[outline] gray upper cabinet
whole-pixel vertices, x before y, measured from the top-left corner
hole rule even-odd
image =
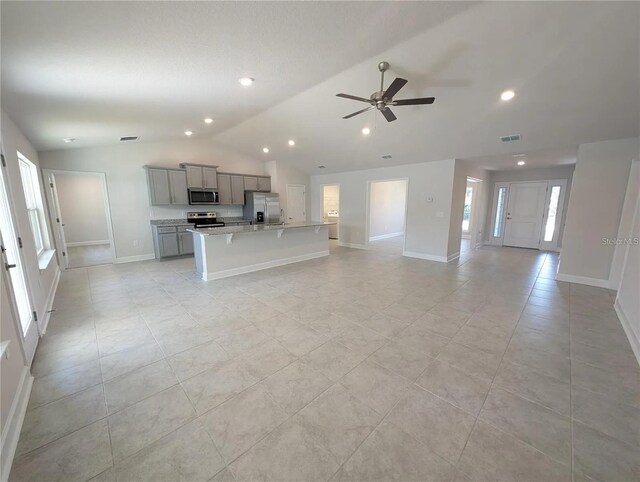
[[[214,166],[206,166],[191,164],[184,164],[180,164],[186,169],[187,185],[189,189],[198,189],[213,190],[217,189],[217,168]]]
[[[258,191],[269,192],[271,191],[271,181],[270,177],[258,177],[257,179],[257,183]]]
[[[151,205],[171,205],[171,194],[169,184],[169,177],[167,169],[160,169],[148,168],[147,172]]]
[[[230,175],[231,187],[231,191],[232,199],[231,204],[238,205],[245,205],[244,194],[244,177],[239,175]]]
[[[219,198],[219,204],[226,205],[233,204],[232,191],[231,180],[231,176],[227,174],[218,174],[217,178]]]
[[[244,190],[247,191],[258,191],[258,178],[254,176],[244,176]]]
[[[178,205],[188,205],[188,196],[186,174],[185,170],[168,170],[171,204]]]

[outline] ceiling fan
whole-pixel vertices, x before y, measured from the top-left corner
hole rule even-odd
[[[384,88],[384,75],[391,65],[387,62],[382,60],[378,65],[381,75],[380,91],[374,92],[369,99],[342,93],[337,94],[338,97],[364,102],[371,105],[366,108],[343,117],[343,119],[348,119],[355,116],[373,109],[378,109],[389,123],[397,119],[389,107],[392,106],[418,105],[431,104],[435,101],[434,97],[393,100],[393,98],[408,81],[406,79],[396,78],[385,91]]]

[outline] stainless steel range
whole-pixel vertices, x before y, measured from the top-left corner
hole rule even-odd
[[[217,212],[187,212],[187,222],[194,224],[194,228],[207,227],[221,227],[226,226],[224,222],[217,219]]]

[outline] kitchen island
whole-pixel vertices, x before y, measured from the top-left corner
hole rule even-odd
[[[325,256],[329,255],[328,227],[333,223],[312,222],[310,223],[296,223],[222,227],[189,229],[193,236],[197,272],[203,280],[214,280]]]

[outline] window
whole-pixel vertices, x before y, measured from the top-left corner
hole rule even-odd
[[[501,238],[503,234],[504,211],[506,199],[507,188],[505,187],[498,188],[495,217],[493,237],[497,238]]]
[[[545,228],[544,233],[544,238],[543,238],[545,242],[551,242],[553,239],[555,230],[557,214],[561,189],[561,186],[553,186],[551,192],[549,203]]]
[[[46,225],[37,169],[35,165],[19,153],[18,154],[19,164],[29,221],[33,236],[37,255],[39,256],[45,251],[47,242]]]
[[[462,230],[465,234],[469,232],[470,220],[471,206],[473,191],[473,187],[467,187],[465,193],[464,209],[463,213]]]

